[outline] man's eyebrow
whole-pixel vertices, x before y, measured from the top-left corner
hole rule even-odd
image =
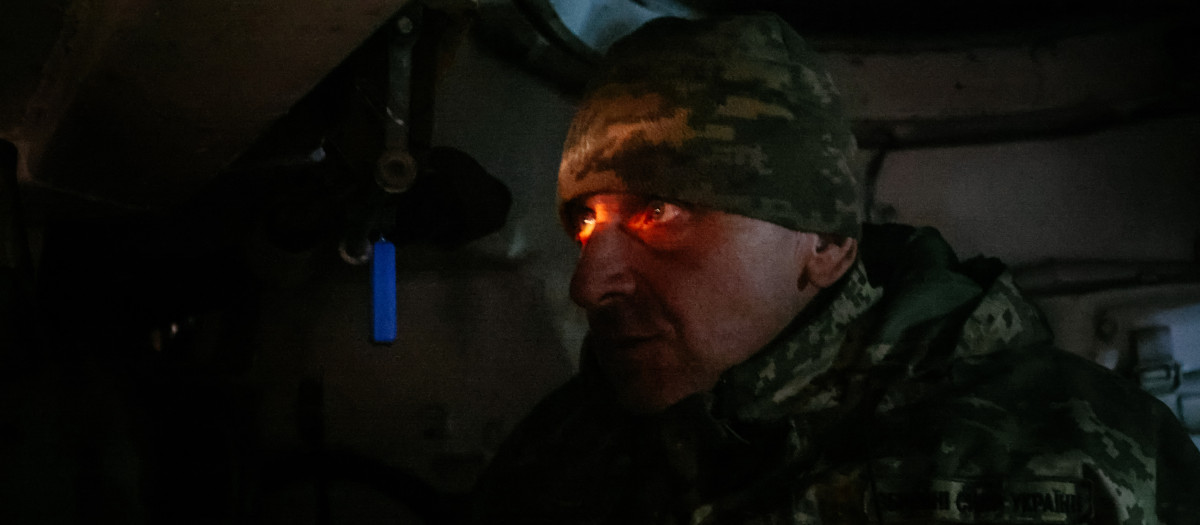
[[[569,201],[563,204],[563,209],[568,213],[572,213],[581,210],[589,210],[592,208],[585,204],[586,199],[581,198],[577,198]]]

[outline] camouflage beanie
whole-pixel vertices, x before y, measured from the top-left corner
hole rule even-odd
[[[794,230],[859,237],[862,219],[861,190],[848,164],[855,151],[854,139],[830,75],[819,66],[819,58],[783,20],[771,13],[696,21],[673,18],[654,19],[613,45],[576,115],[566,140],[558,181],[560,207],[574,199],[600,192],[631,192],[678,200],[775,223]]]

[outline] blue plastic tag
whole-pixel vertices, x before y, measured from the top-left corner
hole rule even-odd
[[[395,245],[382,238],[373,244],[373,255],[370,262],[371,274],[373,326],[372,333],[372,340],[377,343],[389,343],[394,342],[397,336],[397,297],[395,259]]]

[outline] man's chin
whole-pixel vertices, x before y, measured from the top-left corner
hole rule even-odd
[[[633,414],[648,415],[663,412],[688,396],[688,392],[675,392],[665,391],[657,385],[652,386],[626,385],[615,385],[615,391],[617,399],[622,408]]]

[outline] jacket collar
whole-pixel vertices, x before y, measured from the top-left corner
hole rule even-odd
[[[884,355],[848,355],[845,351],[847,338],[856,336],[862,330],[853,330],[852,326],[863,325],[864,314],[882,298],[882,289],[871,285],[862,264],[857,262],[839,284],[806,308],[777,338],[748,360],[730,369],[723,375],[715,391],[714,415],[749,421],[775,419],[790,413],[819,410],[837,403],[838,392],[820,379],[837,370],[868,367],[878,362]]]

